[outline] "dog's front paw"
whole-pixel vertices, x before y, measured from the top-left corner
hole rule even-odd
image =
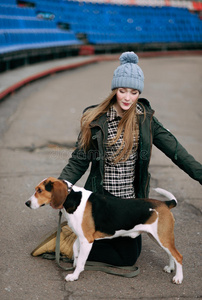
[[[78,276],[73,273],[74,274],[68,274],[65,278],[66,281],[76,281],[78,278]]]
[[[174,267],[170,266],[165,266],[163,270],[167,273],[170,273],[174,271]]]
[[[173,283],[177,284],[181,284],[183,279],[182,277],[175,275],[172,280]]]

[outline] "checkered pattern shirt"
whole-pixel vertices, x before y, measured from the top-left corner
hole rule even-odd
[[[105,166],[104,173],[104,177],[103,186],[105,190],[106,190],[115,196],[123,198],[130,198],[135,197],[134,183],[135,179],[135,166],[137,158],[137,153],[133,147],[132,151],[130,155],[126,161],[122,161],[115,164],[113,163],[113,159],[115,154],[120,148],[123,139],[123,135],[122,133],[118,141],[114,144],[109,146],[109,142],[116,137],[117,130],[119,121],[122,118],[118,116],[116,111],[112,105],[107,113],[108,127],[108,137],[106,149],[105,161],[104,168]],[[142,113],[143,111],[141,106],[138,103],[136,109],[137,113]],[[135,145],[135,139],[134,142]]]

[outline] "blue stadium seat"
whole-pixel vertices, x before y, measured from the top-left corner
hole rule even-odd
[[[16,0],[0,0],[0,4],[12,5],[16,5]]]
[[[0,2],[0,15],[21,16],[30,16],[34,17],[36,16],[35,9],[31,8],[23,7],[18,7],[15,5],[5,5],[1,4],[1,0]]]
[[[77,44],[81,43],[76,37],[77,34],[85,34],[90,44],[131,43],[155,43],[186,42],[202,42],[202,22],[196,14],[191,14],[187,8],[169,7],[130,6],[89,2],[65,1],[60,1],[58,6],[58,0],[33,0],[30,2],[35,3],[35,8],[19,7],[16,5],[16,1],[6,0],[0,0],[0,24],[1,34],[0,41],[2,45],[8,40],[10,45],[31,44],[34,48],[34,42],[38,45],[50,43],[68,43],[72,43]],[[41,13],[48,13],[54,15],[54,20],[43,20],[36,17]],[[62,30],[56,29],[59,23],[67,24],[70,30]],[[4,36],[2,30],[6,30]]]

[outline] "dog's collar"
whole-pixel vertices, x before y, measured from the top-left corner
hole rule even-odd
[[[61,180],[66,184],[67,188],[68,194],[72,191],[73,185],[74,184],[69,185],[70,183],[65,180]]]

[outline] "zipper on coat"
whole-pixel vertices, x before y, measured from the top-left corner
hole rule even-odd
[[[152,149],[152,143],[153,145],[152,139],[153,135],[152,134],[151,126],[152,120],[154,113],[155,112],[153,112],[150,117],[150,155],[148,165],[148,169],[149,169],[150,159],[151,161]],[[150,181],[151,175],[150,175],[148,170],[148,174],[146,183],[145,188],[144,195],[147,196],[147,190],[148,192],[149,193],[148,189],[148,185]]]

